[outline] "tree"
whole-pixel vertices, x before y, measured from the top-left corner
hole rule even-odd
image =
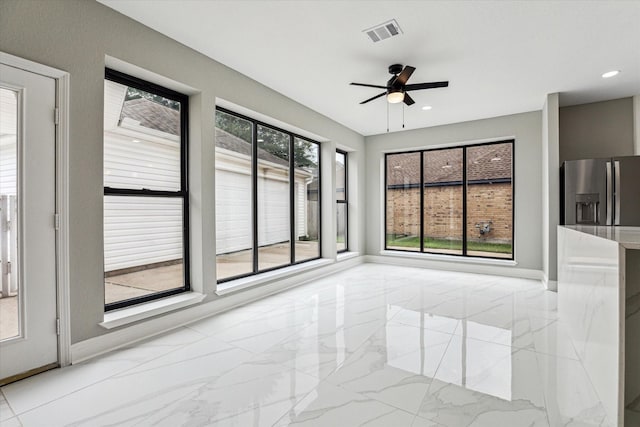
[[[165,98],[165,97],[147,92],[142,90],[131,87],[128,87],[125,99],[125,102],[131,100],[136,99],[143,98],[167,107],[177,111],[181,110],[180,109],[180,102]]]
[[[249,143],[252,143],[252,123],[241,118],[217,110],[215,116],[216,127],[225,131]]]
[[[264,126],[258,124],[258,133],[257,138],[258,148],[270,153],[284,160],[289,160],[289,147],[290,141],[289,134]],[[253,128],[252,123],[242,118],[219,111],[216,111],[216,127],[225,131],[249,143],[252,143]],[[294,165],[298,168],[316,168],[318,165],[318,151],[319,147],[315,144],[299,138],[294,137]]]

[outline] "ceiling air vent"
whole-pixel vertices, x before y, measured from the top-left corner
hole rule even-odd
[[[381,24],[368,29],[363,30],[367,35],[373,42],[378,42],[382,40],[386,39],[402,34],[402,31],[394,18],[388,21]]]

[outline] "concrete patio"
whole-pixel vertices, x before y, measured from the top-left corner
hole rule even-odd
[[[174,289],[183,286],[183,267],[182,263],[172,265],[157,267],[135,272],[112,276],[105,278],[105,303],[109,303],[142,296],[166,290]],[[252,251],[243,251],[217,256],[216,261],[218,278],[226,278],[248,273],[252,268]],[[289,263],[289,244],[285,243],[266,246],[259,248],[259,266],[261,270],[272,268]],[[298,261],[317,257],[318,251],[318,242],[306,241],[297,241],[295,245],[296,257]]]

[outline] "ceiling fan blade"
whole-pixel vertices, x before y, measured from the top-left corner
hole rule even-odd
[[[448,81],[442,81],[440,82],[421,83],[415,84],[409,84],[404,87],[405,91],[428,89],[444,87],[448,87],[449,83]]]
[[[351,85],[360,86],[377,88],[384,89],[386,89],[386,86],[376,85],[367,84],[359,83],[353,83],[353,82],[349,84]]]
[[[403,102],[408,106],[413,105],[415,102],[410,96],[408,93],[405,93]]]
[[[405,66],[405,67],[402,71],[396,78],[393,83],[393,85],[405,85],[409,78],[415,70],[415,68],[411,66]]]
[[[359,104],[364,104],[376,99],[385,95],[386,95],[386,92],[383,92],[379,94],[364,101]]]

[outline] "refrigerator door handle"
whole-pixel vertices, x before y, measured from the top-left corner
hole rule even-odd
[[[613,187],[612,176],[612,165],[609,160],[606,164],[606,225],[613,225],[612,218],[612,208],[613,208],[612,204],[613,190],[612,192]]]
[[[614,214],[614,225],[620,225],[620,212],[621,208],[620,206],[621,192],[620,194],[621,186],[620,174],[621,170],[620,161],[615,161],[614,164],[615,175],[614,180],[613,196],[615,201]]]

